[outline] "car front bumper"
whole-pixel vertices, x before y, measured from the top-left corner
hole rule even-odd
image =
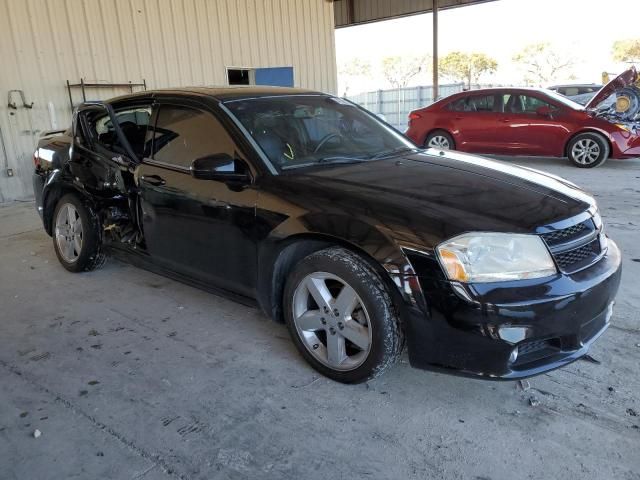
[[[640,136],[636,135],[632,133],[620,130],[610,133],[611,147],[612,147],[611,156],[612,158],[617,159],[631,158],[640,157]]]
[[[443,280],[420,278],[424,301],[406,308],[404,313],[410,362],[413,367],[428,369],[446,369],[448,373],[456,373],[490,379],[519,379],[539,374],[565,365],[585,355],[591,345],[608,327],[621,277],[621,254],[615,243],[609,240],[607,254],[596,263],[586,269],[570,275],[559,274],[551,278],[487,284],[456,284]],[[518,352],[514,359],[514,350]]]

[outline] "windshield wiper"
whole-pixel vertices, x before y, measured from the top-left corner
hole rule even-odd
[[[365,158],[344,156],[332,156],[330,157],[323,157],[317,160],[317,161],[298,164],[286,165],[281,168],[281,170],[287,170],[299,168],[308,167],[324,164],[341,164],[366,162],[366,161],[370,160]]]
[[[342,163],[361,162],[369,160],[361,157],[341,156],[331,156],[329,157],[323,157],[318,159],[316,163]]]
[[[397,147],[393,149],[377,153],[370,157],[369,156],[369,160],[374,160],[382,158],[396,154],[405,151],[419,152],[423,150],[416,147],[400,146],[402,147]]]

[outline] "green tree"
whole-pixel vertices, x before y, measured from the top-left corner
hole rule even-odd
[[[575,63],[574,57],[560,53],[548,42],[542,42],[525,46],[522,50],[513,56],[513,61],[520,64],[525,72],[525,83],[544,84],[556,79],[561,75],[565,75],[571,78],[575,78],[571,71]]]
[[[371,74],[371,65],[369,61],[358,58],[352,58],[347,61],[340,64],[339,73],[343,75],[355,77],[362,76],[367,76]]]
[[[617,40],[613,43],[612,50],[614,61],[618,62],[635,63],[640,61],[640,38],[634,39]]]
[[[358,58],[352,58],[347,61],[340,64],[338,68],[338,73],[340,77],[341,83],[343,83],[345,87],[344,95],[347,95],[352,84],[355,81],[359,78],[370,76],[372,71],[372,67],[369,61]]]
[[[386,57],[382,59],[382,73],[391,86],[395,88],[402,88],[407,86],[412,78],[413,78],[421,72],[428,70],[428,65],[429,56],[425,55],[423,56],[398,56]]]
[[[448,77],[455,81],[464,81],[468,88],[471,88],[472,83],[477,83],[481,75],[485,73],[494,74],[498,65],[497,61],[491,57],[483,53],[469,53],[454,51],[443,57],[439,62],[439,72],[446,77]]]

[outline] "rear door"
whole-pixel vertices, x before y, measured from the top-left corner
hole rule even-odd
[[[156,105],[148,137],[153,143],[152,149],[135,172],[142,203],[142,221],[147,249],[154,259],[168,268],[207,283],[249,296],[255,293],[256,267],[255,212],[257,193],[251,184],[233,185],[220,181],[194,178],[189,170],[195,159],[224,153],[246,165],[250,164],[217,115],[198,103],[191,103],[178,99],[163,101]]]
[[[107,198],[127,193],[129,186],[127,176],[122,174],[138,162],[144,148],[144,138],[151,111],[150,100],[125,105],[115,110],[109,105],[100,103],[84,105],[79,108],[74,119],[74,141],[70,157],[69,168],[74,178],[91,194],[98,197]],[[141,132],[137,137],[131,133],[135,130]],[[137,151],[131,151],[131,145],[135,145]],[[124,140],[129,139],[131,144]]]
[[[478,153],[498,153],[495,140],[496,136],[496,130],[500,125],[498,121],[498,114],[495,110],[496,102],[496,95],[492,93],[465,96],[449,105],[450,115],[452,119],[453,131],[457,149],[467,152]]]

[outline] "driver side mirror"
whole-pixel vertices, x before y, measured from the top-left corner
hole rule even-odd
[[[226,153],[220,153],[199,158],[193,161],[190,168],[191,175],[198,179],[237,183],[250,183],[249,169],[245,162],[239,159],[235,159]]]
[[[544,105],[536,109],[536,114],[540,116],[546,117],[550,117],[551,118],[555,112],[556,111],[552,107],[547,105]]]

